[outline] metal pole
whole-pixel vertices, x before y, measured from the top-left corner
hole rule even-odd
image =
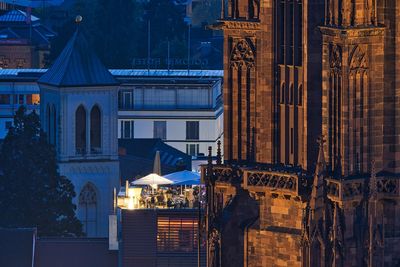
[[[198,228],[197,241],[198,245],[197,252],[197,266],[200,267],[201,265],[201,255],[200,257],[201,249],[201,235],[200,233],[201,229],[200,225],[201,221],[201,186],[199,185],[198,203]]]
[[[170,43],[168,39],[167,46],[167,63],[168,75],[170,72]]]
[[[191,28],[191,24],[189,21],[188,28],[188,52],[187,65],[187,69],[189,75],[190,69],[190,44],[191,46],[190,41]]]
[[[150,72],[150,44],[151,38],[150,34],[151,30],[150,31],[151,27],[150,22],[150,17],[148,20],[148,51],[147,62],[148,76]]]

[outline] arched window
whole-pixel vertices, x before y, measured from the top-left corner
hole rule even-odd
[[[289,98],[289,104],[292,105],[294,104],[294,89],[293,84],[290,85]]]
[[[303,89],[302,85],[300,85],[298,91],[298,106],[302,106],[303,104]]]
[[[281,97],[280,101],[283,105],[285,102],[285,83],[282,83],[281,88]]]
[[[88,237],[97,235],[97,195],[96,190],[94,185],[88,182],[82,189],[79,195],[79,206],[78,210],[79,218],[81,221],[83,226],[83,230]]]
[[[92,109],[90,115],[90,141],[91,151],[94,152],[100,152],[101,146],[101,113],[99,108],[96,104]]]
[[[84,154],[86,151],[86,112],[83,106],[82,105],[78,107],[78,108],[75,115],[75,140],[76,152],[80,154]]]

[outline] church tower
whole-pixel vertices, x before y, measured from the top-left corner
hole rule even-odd
[[[41,113],[42,128],[47,134],[49,142],[55,145],[57,153],[60,174],[71,180],[75,188],[76,196],[74,201],[77,206],[77,216],[82,222],[84,232],[90,237],[108,237],[108,215],[113,211],[113,188],[118,188],[119,175],[117,127],[117,90],[118,84],[109,71],[105,68],[89,46],[79,25],[74,34],[52,66],[48,70],[39,80],[41,99]]]
[[[323,19],[324,1],[284,0],[270,0],[266,1],[250,0],[222,0],[222,9],[221,20],[213,27],[224,31],[224,68],[225,74],[224,87],[224,155],[226,160],[234,162],[257,162],[300,166],[304,169],[314,169],[318,151],[315,145],[316,139],[321,133],[321,63],[320,50],[321,37],[317,29]]]
[[[396,245],[400,240],[400,133],[398,123],[400,116],[400,73],[398,64],[400,53],[400,6],[397,1],[371,0],[222,0],[221,20],[213,27],[224,30],[224,126],[224,161],[203,168],[209,195],[207,222],[210,266],[242,266],[352,267],[365,266],[400,266],[400,248]],[[316,140],[321,135],[319,150]]]

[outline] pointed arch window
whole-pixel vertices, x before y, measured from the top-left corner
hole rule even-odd
[[[281,99],[280,100],[281,104],[284,104],[285,102],[285,84],[284,82],[281,86],[281,96],[280,94]]]
[[[294,88],[293,84],[290,85],[289,98],[289,104],[292,105],[294,104]]]
[[[91,152],[98,153],[100,152],[101,148],[101,112],[98,106],[96,104],[92,109],[90,115],[90,138],[91,138],[90,142]]]
[[[78,108],[75,115],[75,140],[76,152],[79,154],[84,154],[86,151],[86,111],[82,105],[78,107]]]
[[[88,182],[82,189],[79,195],[79,218],[82,222],[83,230],[87,236],[95,236],[97,233],[97,191],[94,185]]]
[[[298,106],[302,106],[303,104],[303,87],[304,86],[300,85],[298,91],[298,97],[297,102]]]

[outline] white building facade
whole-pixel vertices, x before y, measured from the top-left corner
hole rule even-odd
[[[119,119],[118,134],[119,138],[160,138],[166,143],[194,157],[207,155],[209,145],[215,152],[217,140],[223,140],[223,110],[221,86],[222,80],[222,71],[191,71],[192,73],[173,71],[155,71],[147,75],[123,79],[119,92]]]

